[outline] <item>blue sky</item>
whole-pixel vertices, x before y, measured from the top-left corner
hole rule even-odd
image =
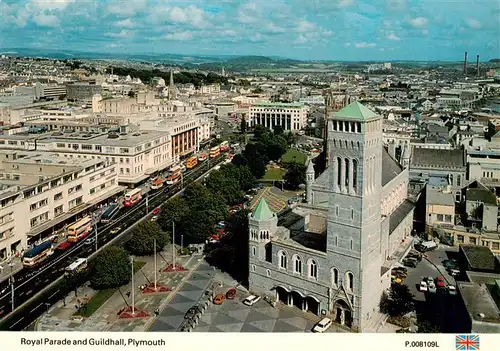
[[[350,60],[436,60],[461,61],[465,50],[473,62],[477,53],[485,60],[500,57],[500,1],[494,0],[234,0],[0,0],[0,48],[20,47],[105,52],[156,54],[160,53],[218,55],[273,55],[301,59]]]

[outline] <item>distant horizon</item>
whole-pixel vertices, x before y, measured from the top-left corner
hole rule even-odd
[[[107,53],[112,54],[157,55],[166,52],[179,52],[183,55],[221,56],[277,56],[297,60],[343,62],[357,62],[366,61],[461,62],[467,50],[473,62],[477,53],[487,61],[500,53],[498,18],[500,11],[497,2],[489,0],[477,0],[472,3],[453,0],[432,1],[428,0],[280,0],[132,0],[125,4],[120,0],[83,1],[77,0],[9,0],[0,2],[2,46],[6,48],[18,47]]]
[[[413,62],[418,63],[439,63],[458,64],[463,63],[463,60],[425,60],[395,59],[375,60],[370,59],[360,60],[346,60],[324,59],[299,59],[291,57],[286,57],[274,55],[259,55],[255,54],[243,55],[230,54],[210,55],[200,54],[178,53],[164,52],[166,53],[140,53],[95,51],[65,50],[26,47],[12,47],[6,48],[0,47],[0,55],[23,57],[55,59],[94,60],[101,60],[106,58],[94,57],[81,57],[77,54],[93,56],[110,56],[106,59],[126,60],[125,56],[163,57],[170,56],[180,58],[198,58],[226,60],[245,57],[263,57],[272,59],[297,61],[306,63],[323,62],[330,62],[334,63],[341,62],[357,63],[374,62],[386,62],[390,63],[405,62],[409,63]],[[496,57],[485,59],[480,58],[480,63],[487,63],[491,60],[500,59]],[[476,56],[468,56],[474,60],[469,59],[468,63],[476,64]],[[45,56],[46,55],[54,55],[67,56],[66,58]],[[21,51],[36,51],[36,53],[29,54]],[[207,63],[216,62],[218,61],[208,61]]]

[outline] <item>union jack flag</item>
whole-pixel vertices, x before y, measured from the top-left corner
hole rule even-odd
[[[480,349],[480,340],[479,335],[474,334],[472,335],[457,335],[456,338],[456,350],[464,350],[464,351],[468,350],[479,351]]]

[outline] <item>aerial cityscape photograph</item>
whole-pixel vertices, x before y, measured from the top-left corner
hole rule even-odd
[[[496,0],[247,0],[0,0],[0,330],[8,332],[154,332],[233,333],[361,333],[454,334],[450,350],[479,350],[479,334],[500,334],[500,3]]]

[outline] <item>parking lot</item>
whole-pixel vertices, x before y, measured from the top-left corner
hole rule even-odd
[[[418,289],[423,277],[431,277],[435,279],[438,276],[443,276],[446,286],[451,285],[456,286],[456,282],[454,277],[450,276],[445,267],[443,261],[455,258],[459,248],[453,247],[441,246],[435,250],[426,252],[424,258],[419,262],[415,268],[407,267],[407,276],[402,283],[407,285],[414,296],[416,311],[419,318],[427,320],[438,326],[442,332],[446,332],[450,333],[463,331],[464,326],[457,323],[464,318],[459,317],[462,312],[460,306],[460,297],[451,295],[445,290],[437,289],[436,293],[422,292]]]

